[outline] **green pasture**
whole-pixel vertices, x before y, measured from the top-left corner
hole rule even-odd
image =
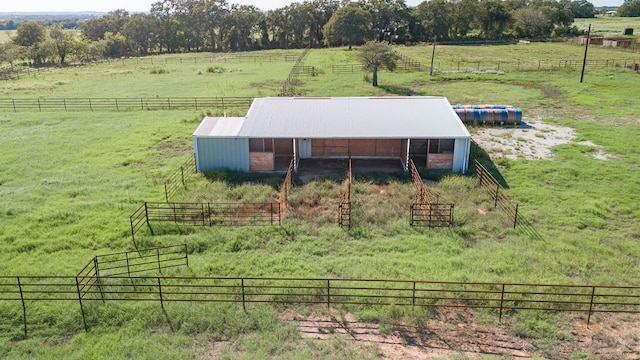
[[[552,149],[555,158],[543,160],[492,159],[520,208],[543,239],[535,239],[509,227],[508,221],[490,207],[488,198],[471,177],[454,175],[442,178],[433,191],[456,202],[455,228],[430,230],[409,227],[407,204],[412,200],[412,186],[406,177],[356,177],[354,188],[354,226],[349,230],[339,228],[329,210],[344,185],[340,177],[294,185],[290,198],[295,211],[286,214],[282,227],[212,228],[154,226],[155,236],[144,230],[136,237],[139,248],[188,243],[190,268],[170,270],[164,275],[298,277],[342,277],[507,282],[638,285],[640,177],[638,116],[640,105],[633,94],[640,86],[640,74],[618,67],[589,70],[582,85],[579,70],[568,69],[538,72],[473,73],[381,72],[377,90],[366,82],[367,71],[334,75],[330,65],[356,63],[356,52],[339,49],[312,50],[302,64],[318,68],[315,76],[300,75],[296,91],[309,96],[443,95],[453,103],[507,103],[525,109],[525,119],[539,113],[546,122],[574,128],[578,138]],[[197,111],[65,112],[0,112],[0,200],[0,275],[74,275],[94,255],[133,249],[128,216],[144,201],[164,201],[163,183],[192,153],[191,135],[203,116],[216,108]],[[276,308],[252,305],[246,313],[232,304],[167,304],[164,312],[157,303],[98,303],[86,305],[90,332],[84,333],[77,303],[28,303],[29,338],[21,338],[22,305],[0,301],[0,358],[199,359],[215,354],[218,358],[336,358],[378,358],[376,345],[354,348],[339,339],[318,342],[301,340],[293,325],[279,321]],[[184,54],[55,69],[20,79],[0,82],[0,94],[8,98],[35,97],[274,96],[294,63],[284,61],[182,60],[190,57]],[[281,178],[241,184],[239,175],[216,172],[193,177],[174,200],[197,201],[211,200],[264,201],[275,199]],[[570,44],[531,44],[507,46],[437,47],[435,56],[450,59],[473,57],[480,60],[580,56],[583,48]],[[553,344],[572,339],[561,328],[562,318],[515,314],[514,321],[536,341]],[[354,311],[360,318],[378,321],[388,328],[401,321],[418,322],[432,314],[425,310],[350,307],[339,311]],[[397,47],[398,51],[427,64],[431,49],[427,46]],[[607,161],[593,158],[593,147],[579,144],[590,140],[611,156]],[[628,54],[603,49],[592,56],[615,58]],[[488,322],[495,324],[497,317],[487,311]],[[213,343],[221,339],[226,343],[212,350]],[[540,356],[555,358],[551,349]]]
[[[591,19],[574,19],[574,25],[580,30],[587,31],[590,23],[591,25],[591,30],[593,34],[605,36],[621,36],[623,33],[623,29],[628,28],[633,28],[636,36],[640,30],[640,18],[636,17],[625,17],[603,16],[602,16]]]

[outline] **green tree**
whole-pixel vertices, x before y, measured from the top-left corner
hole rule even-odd
[[[396,67],[398,56],[393,50],[391,46],[383,42],[373,41],[369,41],[360,48],[359,58],[362,64],[368,69],[372,71],[372,86],[377,87],[378,85],[378,69],[383,68],[393,71]]]
[[[487,38],[500,38],[507,27],[511,20],[511,17],[501,0],[481,0],[479,4],[479,9],[477,18],[480,28],[481,33]]]
[[[73,51],[75,45],[76,39],[74,33],[68,30],[64,30],[58,26],[54,26],[49,30],[49,34],[56,53],[59,59],[61,64],[64,63],[67,56],[69,54]]]
[[[586,0],[576,0],[572,1],[564,0],[560,2],[564,4],[567,9],[568,8],[574,18],[594,18],[596,13],[595,8],[593,4]]]
[[[640,0],[624,0],[624,2],[617,10],[617,15],[621,17],[640,17]]]
[[[29,21],[21,24],[17,31],[16,35],[12,41],[17,45],[23,47],[27,56],[32,60],[35,65],[41,65],[46,57],[43,47],[47,38],[47,29],[39,23],[35,21]]]
[[[324,27],[324,42],[326,45],[333,46],[346,43],[351,51],[353,44],[362,44],[373,35],[371,22],[369,18],[369,14],[363,10],[355,3],[350,3],[336,11]]]
[[[422,36],[426,39],[436,36],[441,39],[448,39],[451,27],[455,20],[452,17],[454,4],[451,3],[444,0],[433,0],[429,1],[426,1],[418,5],[414,10],[413,15],[420,24],[423,32]]]

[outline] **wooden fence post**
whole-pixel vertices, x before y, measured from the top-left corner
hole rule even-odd
[[[516,203],[514,218],[514,223],[513,228],[515,229],[517,225],[518,213],[518,209],[519,205],[517,204]]]

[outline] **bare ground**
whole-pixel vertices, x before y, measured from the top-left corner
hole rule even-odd
[[[569,320],[573,327],[570,331],[572,340],[559,343],[550,350],[539,351],[534,340],[523,339],[512,334],[507,323],[501,326],[489,325],[479,325],[471,311],[440,309],[435,317],[418,326],[397,325],[388,333],[382,335],[378,324],[359,322],[353,314],[348,313],[341,316],[334,310],[330,314],[305,316],[293,314],[283,314],[283,319],[297,323],[301,338],[319,340],[326,340],[336,336],[341,337],[357,346],[361,343],[375,343],[380,350],[380,359],[482,359],[486,358],[521,359],[543,358],[547,355],[559,359],[571,359],[584,358],[608,360],[640,359],[640,316],[604,314],[592,317],[589,328],[587,328],[585,318],[571,314]]]
[[[524,118],[525,124],[517,127],[489,127],[472,129],[472,138],[493,158],[505,157],[513,160],[520,159],[538,160],[543,159],[553,159],[551,148],[558,145],[572,143],[576,137],[575,131],[571,128],[558,125],[544,123],[545,114],[540,110],[533,110]],[[593,147],[596,149],[591,153],[594,158],[602,160],[608,160],[615,157],[603,151],[602,147],[590,141],[584,141],[576,144]]]

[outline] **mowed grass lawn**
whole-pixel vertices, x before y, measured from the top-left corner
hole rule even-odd
[[[508,227],[508,223],[486,206],[488,199],[471,177],[448,176],[435,189],[456,202],[456,227],[436,230],[410,228],[402,204],[412,197],[411,184],[404,179],[385,179],[379,184],[356,178],[353,230],[340,229],[325,212],[313,218],[288,213],[282,227],[180,229],[158,226],[155,237],[144,231],[138,238],[140,247],[188,243],[190,268],[167,274],[209,276],[345,277],[443,280],[638,285],[640,191],[638,104],[631,95],[640,86],[640,75],[623,68],[589,70],[584,84],[579,84],[579,70],[492,74],[437,74],[431,78],[427,72],[381,72],[380,88],[374,89],[364,79],[366,73],[332,74],[332,63],[356,63],[355,51],[328,49],[311,51],[304,64],[318,67],[318,75],[300,78],[299,91],[309,96],[444,95],[453,103],[507,103],[523,108],[526,114],[542,114],[544,121],[574,128],[578,137],[568,144],[553,148],[554,159],[534,160],[493,159],[509,186],[509,191],[544,240],[537,240]],[[93,255],[132,249],[128,215],[144,201],[163,201],[163,181],[192,153],[191,134],[206,111],[72,112],[0,112],[0,199],[0,275],[74,275]],[[84,334],[77,304],[28,302],[29,339],[21,339],[22,308],[19,303],[0,302],[0,358],[204,358],[210,354],[210,340],[231,339],[230,346],[215,354],[228,358],[376,358],[376,348],[355,349],[340,341],[314,342],[301,341],[294,328],[277,320],[277,311],[268,306],[254,306],[246,314],[232,305],[168,304],[164,313],[158,304],[88,304],[90,332]],[[0,92],[7,97],[104,97],[183,96],[269,96],[278,90],[293,63],[226,62],[199,64],[158,59],[58,69],[29,78],[0,83]],[[266,185],[232,184],[222,176],[211,180],[197,175],[175,198],[189,201],[223,197],[242,201],[273,198],[278,190]],[[315,202],[329,204],[342,187],[340,180],[327,180],[293,188],[292,200],[302,213]],[[437,47],[442,54],[499,58],[517,47]],[[559,341],[561,337],[542,329],[556,329],[554,318],[515,314],[516,320],[544,339]],[[390,310],[384,309],[352,309],[365,318],[383,322],[391,319]],[[592,141],[610,156],[609,160],[597,160],[581,141]],[[428,56],[428,46],[397,48],[411,57]],[[579,53],[581,48],[570,44],[551,44],[557,54]],[[419,319],[429,314],[406,310],[408,316]],[[528,55],[536,59],[539,50],[532,43]],[[225,67],[223,73],[207,72],[209,66]],[[167,68],[167,73],[151,73],[154,68]]]

